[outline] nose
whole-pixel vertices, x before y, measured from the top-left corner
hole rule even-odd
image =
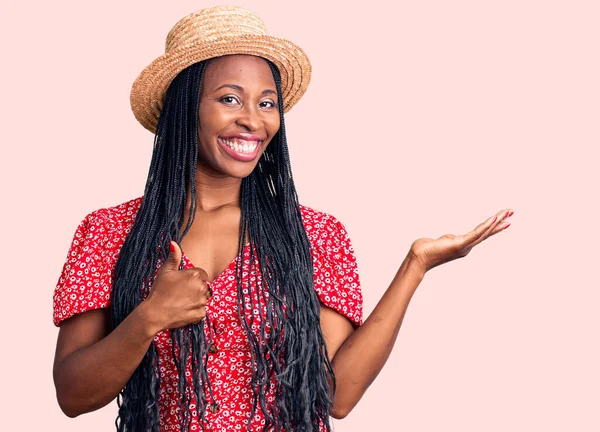
[[[251,104],[246,104],[239,113],[236,123],[241,126],[248,130],[249,132],[258,130],[261,122],[259,110]]]

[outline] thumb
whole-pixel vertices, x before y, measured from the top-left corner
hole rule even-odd
[[[172,271],[178,271],[182,255],[181,249],[178,244],[174,241],[169,241],[170,252],[167,259],[163,264],[160,269],[161,273]]]

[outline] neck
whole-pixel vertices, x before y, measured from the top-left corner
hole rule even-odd
[[[201,167],[197,167],[196,172],[196,195],[197,211],[203,211],[208,212],[216,210],[226,206],[231,206],[240,207],[240,201],[241,179],[223,175],[212,172],[208,172]],[[191,192],[189,184],[188,187],[188,198],[186,210],[189,210],[191,203]]]

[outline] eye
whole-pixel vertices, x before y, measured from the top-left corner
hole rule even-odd
[[[220,101],[227,105],[233,105],[240,102],[233,96],[225,96],[221,98]]]
[[[266,108],[275,108],[277,105],[272,101],[263,101],[260,103],[261,107]]]

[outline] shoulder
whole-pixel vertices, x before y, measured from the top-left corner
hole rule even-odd
[[[343,223],[333,215],[324,211],[318,210],[300,203],[300,208],[304,225],[310,242],[314,245],[322,247],[333,242],[344,242],[349,240],[347,231]]]
[[[120,249],[129,233],[142,200],[142,196],[110,207],[99,208],[87,214],[77,228],[70,247],[54,292],[54,324],[58,326],[64,320],[76,314],[89,310],[109,307],[112,282],[112,270],[117,260]]]
[[[321,303],[349,319],[357,326],[362,323],[362,294],[358,272],[358,267],[353,247],[345,227],[336,217],[329,213],[300,205],[303,220],[309,240],[312,246],[314,269],[314,286]]]
[[[133,224],[134,221],[141,204],[143,197],[138,197],[112,206],[99,208],[87,214],[83,222],[87,224],[90,229],[104,229],[108,230],[121,229],[129,230]]]
[[[85,217],[91,221],[100,221],[106,224],[117,226],[126,225],[132,225],[134,221],[141,204],[143,197],[138,197],[112,206],[99,208],[89,213],[89,214]]]
[[[139,197],[111,206],[99,208],[87,214],[80,224],[75,235],[76,239],[90,244],[94,244],[98,247],[102,246],[109,250],[120,248],[124,242],[132,227],[143,197]]]

